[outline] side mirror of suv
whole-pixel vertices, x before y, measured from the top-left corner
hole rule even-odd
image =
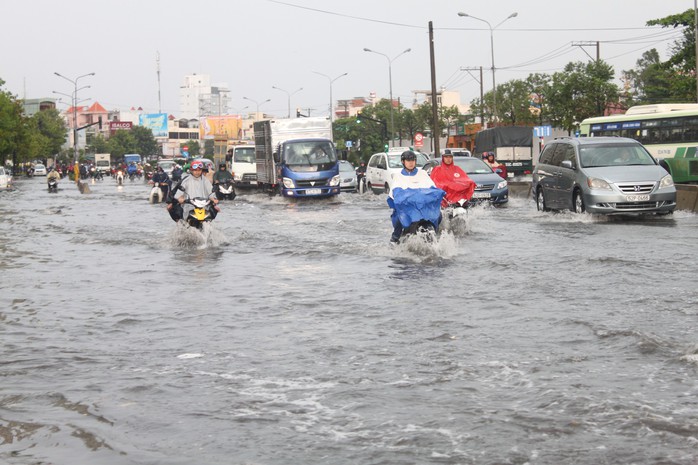
[[[561,162],[560,166],[569,169],[574,169],[574,167],[571,161],[569,160],[565,160]]]

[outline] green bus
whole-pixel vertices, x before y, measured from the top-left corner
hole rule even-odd
[[[647,149],[672,176],[675,183],[698,183],[698,104],[659,104],[651,105],[634,106],[628,109],[625,114],[588,118],[580,123],[580,137],[608,136],[615,136],[632,138],[642,143]]]

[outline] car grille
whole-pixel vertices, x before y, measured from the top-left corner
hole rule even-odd
[[[655,182],[643,182],[639,183],[620,183],[615,185],[625,194],[648,194],[652,192],[655,186]]]
[[[257,175],[254,173],[245,173],[247,174],[243,174],[242,180],[245,181],[256,181],[257,179]]]
[[[297,188],[310,188],[315,187],[326,186],[328,181],[328,178],[323,178],[325,179],[321,179],[309,181],[303,180],[299,180],[295,182]]]
[[[665,206],[671,205],[674,203],[670,201],[663,201],[655,202],[649,201],[647,202],[628,202],[606,203],[602,203],[596,204],[600,207],[607,208],[614,208],[618,210],[635,210],[633,211],[642,210],[653,210]]]
[[[475,189],[475,191],[490,191],[494,189],[496,185],[492,184],[484,184],[482,185],[477,185]]]

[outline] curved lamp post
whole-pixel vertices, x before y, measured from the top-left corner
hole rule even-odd
[[[390,104],[390,142],[391,146],[394,136],[394,126],[393,103],[392,80],[392,73],[391,68],[392,62],[402,55],[411,51],[411,47],[405,50],[391,59],[386,54],[379,52],[373,50],[368,48],[362,49],[366,52],[375,53],[383,56],[387,59],[388,63],[389,73],[389,82]]]
[[[246,100],[248,100],[256,104],[256,111],[255,118],[256,120],[259,116],[259,107],[264,104],[271,101],[271,99],[267,99],[261,102],[259,102],[250,98],[246,97],[241,97]]]
[[[348,75],[348,71],[338,76],[333,79],[329,76],[325,74],[315,71],[313,73],[323,76],[328,79],[329,83],[329,98],[330,103],[329,107],[330,117],[330,122],[333,123],[333,100],[332,85],[335,81],[344,76]]]
[[[287,118],[290,118],[291,100],[291,96],[303,90],[303,88],[302,87],[292,92],[290,92],[284,89],[280,88],[276,86],[272,86],[272,88],[283,92],[287,94],[288,100],[288,111]]]
[[[493,120],[496,121],[497,119],[496,91],[495,72],[494,46],[493,37],[493,31],[502,24],[509,19],[516,17],[519,14],[516,12],[513,13],[493,27],[488,21],[478,17],[463,12],[459,12],[457,16],[463,17],[467,17],[486,23],[490,31],[491,53],[492,84],[493,88],[492,90],[493,94]]]
[[[57,72],[54,72],[55,75],[64,79],[70,82],[74,85],[74,90],[71,98],[73,110],[73,140],[74,162],[78,162],[78,144],[77,135],[78,131],[77,120],[77,95],[78,91],[89,87],[91,86],[85,86],[78,89],[78,83],[79,79],[89,76],[93,76],[96,74],[94,72],[85,74],[79,76],[74,79],[71,79]],[[62,94],[68,96],[67,94]]]

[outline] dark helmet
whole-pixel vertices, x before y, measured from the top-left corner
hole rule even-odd
[[[219,169],[226,169],[226,164],[224,163],[220,163],[219,165]]]
[[[404,151],[401,155],[401,162],[403,162],[407,160],[416,160],[416,155],[413,151],[407,150],[408,151]]]

